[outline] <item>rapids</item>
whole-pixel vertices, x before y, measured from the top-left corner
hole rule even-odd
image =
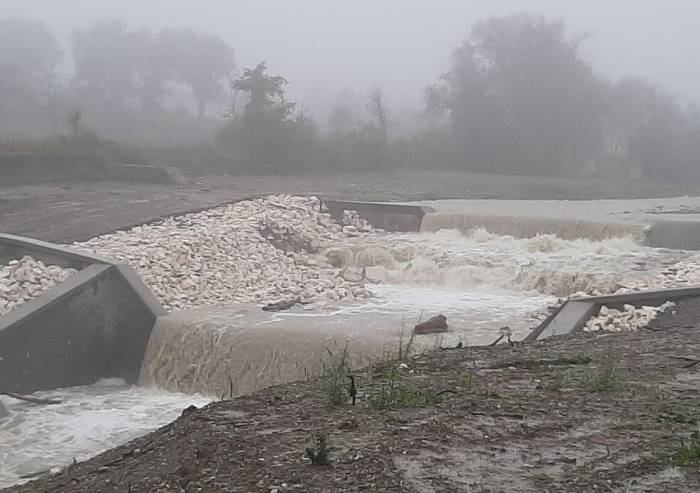
[[[645,226],[633,221],[614,221],[618,226],[603,227],[598,220],[585,223],[564,217],[547,225],[536,217],[520,230],[514,220],[500,219],[488,225],[500,235],[478,228],[475,222],[446,215],[426,216],[425,232],[393,235],[335,226],[331,234],[322,232],[328,218],[317,215],[305,201],[286,197],[283,204],[294,206],[294,214],[275,203],[278,222],[294,233],[325,235],[318,254],[288,256],[266,244],[257,229],[261,219],[271,222],[263,201],[220,209],[94,239],[82,246],[110,254],[120,254],[136,268],[172,311],[155,325],[141,373],[141,388],[109,380],[90,386],[36,393],[64,400],[59,406],[39,407],[2,398],[13,416],[0,420],[0,487],[18,482],[22,476],[84,459],[169,422],[190,404],[201,405],[232,390],[235,394],[320,373],[327,348],[338,350],[347,344],[357,365],[396,349],[400,340],[406,342],[415,322],[442,312],[447,316],[450,334],[415,337],[415,351],[442,346],[491,343],[502,326],[510,326],[516,338],[523,336],[547,314],[547,308],[566,296],[623,292],[640,289],[684,286],[700,283],[700,253],[642,246]],[[260,303],[290,294],[303,294],[309,289],[312,303],[278,313],[261,312]],[[191,271],[204,278],[201,289],[189,279]],[[264,273],[267,285],[247,281]],[[559,235],[529,233],[530,226]],[[189,252],[185,263],[177,264],[181,250]],[[239,258],[241,250],[256,262]],[[198,237],[188,238],[192,224]],[[175,286],[187,280],[181,294]],[[212,233],[203,224],[216,224]],[[362,288],[362,295],[352,295],[353,290]],[[190,271],[176,271],[185,265]],[[166,241],[178,243],[173,249]]]
[[[326,251],[340,271],[360,276],[373,272],[374,284],[365,279],[371,298],[352,301],[331,299],[279,313],[264,313],[255,305],[233,305],[174,313],[160,319],[153,331],[142,370],[140,383],[182,392],[245,393],[267,386],[319,374],[326,348],[349,346],[350,352],[363,362],[397,350],[400,341],[406,342],[416,322],[440,313],[447,316],[450,333],[436,336],[416,336],[413,349],[420,350],[443,346],[487,344],[495,340],[501,327],[508,325],[516,338],[524,337],[547,313],[547,308],[566,296],[617,293],[647,288],[681,286],[700,276],[697,253],[646,248],[627,236],[598,241],[580,239],[568,241],[548,234],[519,239],[477,229],[465,234],[452,230],[424,233],[357,236],[329,246]]]

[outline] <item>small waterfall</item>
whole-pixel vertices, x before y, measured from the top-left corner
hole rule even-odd
[[[407,337],[417,316],[445,313],[452,333],[468,344],[486,344],[492,341],[494,332],[503,325],[525,332],[536,324],[531,317],[559,298],[579,292],[599,294],[651,287],[667,287],[690,282],[691,274],[700,273],[700,259],[689,252],[657,250],[642,245],[631,236],[642,233],[638,226],[533,218],[527,221],[501,216],[488,223],[488,216],[427,215],[423,229],[434,228],[441,231],[352,238],[328,247],[324,254],[333,260],[340,275],[365,276],[366,287],[375,293],[375,298],[348,300],[329,299],[308,310],[298,306],[282,313],[263,312],[260,307],[247,304],[205,308],[172,313],[158,320],[151,336],[140,375],[140,384],[175,391],[220,395],[251,393],[265,387],[320,375],[328,347],[340,351],[347,343],[351,354],[367,362],[397,348],[404,315]],[[435,340],[417,341],[414,347],[433,348]],[[496,234],[477,227],[481,223],[510,235]],[[565,239],[561,237],[593,236],[605,239]],[[533,234],[543,229],[555,234]]]
[[[420,231],[427,232],[433,232],[445,229],[455,229],[465,233],[480,228],[494,234],[511,236],[515,238],[531,238],[541,234],[554,235],[564,240],[585,239],[598,241],[618,237],[632,237],[640,241],[644,239],[646,227],[639,224],[628,224],[616,222],[599,222],[579,220],[569,218],[543,217],[533,217],[513,215],[457,214],[434,213],[424,215]]]
[[[219,396],[228,394],[232,390],[234,395],[249,393],[272,385],[290,382],[319,375],[328,350],[341,351],[347,343],[350,353],[367,358],[380,354],[385,348],[386,340],[367,334],[360,336],[336,327],[320,316],[317,324],[302,316],[297,323],[294,317],[289,317],[282,323],[251,304],[174,313],[158,319],[151,336],[140,375],[140,385],[155,386],[171,391],[198,392]]]

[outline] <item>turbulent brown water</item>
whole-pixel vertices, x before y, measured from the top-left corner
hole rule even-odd
[[[198,276],[216,275],[205,290],[189,286],[183,303],[173,297],[170,277],[158,277],[160,269],[182,268],[184,264],[168,259],[181,251],[159,244],[147,246],[158,254],[141,262],[145,246],[135,242],[124,256],[162,288],[157,293],[174,307],[197,306],[197,299],[210,304],[248,299],[256,304],[201,308],[171,314],[157,321],[140,376],[143,387],[128,387],[118,382],[103,382],[98,385],[40,394],[60,397],[65,404],[45,409],[11,401],[8,406],[14,417],[0,421],[0,486],[11,484],[24,474],[70,463],[73,457],[83,459],[169,421],[190,403],[200,405],[223,394],[249,392],[268,385],[290,381],[318,373],[328,348],[337,352],[347,344],[359,365],[397,348],[402,332],[404,342],[417,320],[443,312],[448,318],[450,335],[416,337],[415,350],[458,344],[483,344],[492,342],[500,327],[508,324],[518,338],[538,323],[546,306],[574,293],[598,294],[654,287],[700,285],[700,257],[697,252],[643,247],[639,240],[645,226],[637,221],[618,220],[628,206],[616,203],[615,221],[600,213],[585,223],[564,215],[545,220],[533,213],[531,220],[518,222],[511,217],[496,218],[477,211],[468,216],[456,208],[425,220],[423,233],[361,236],[338,241],[339,230],[322,246],[341,254],[344,263],[337,269],[371,267],[380,284],[366,283],[373,297],[338,297],[340,287],[331,285],[334,277],[316,277],[315,270],[325,259],[315,258],[293,268],[301,280],[269,291],[257,282],[246,292],[248,264],[237,258],[228,259],[226,275],[221,274],[219,259],[198,270]],[[286,198],[272,215],[261,201],[174,221],[177,230],[166,237],[159,229],[147,238],[181,238],[188,249],[201,245],[215,250],[217,240],[238,241],[242,229],[254,243],[248,250],[275,256],[275,276],[296,262],[260,243],[256,218],[247,213],[263,210],[266,221],[277,216],[287,221],[287,202],[293,203],[301,224],[327,227],[307,210],[304,200]],[[262,313],[259,303],[275,298],[288,289],[306,290],[307,278],[322,288],[312,306],[299,306],[279,314]],[[118,253],[128,232],[94,241],[95,249],[106,242]],[[187,243],[185,236],[195,222],[199,236]],[[232,251],[216,251],[216,256],[237,255],[242,245],[236,244]],[[202,252],[193,252],[189,262],[198,267]],[[191,278],[188,273],[169,272],[175,280]],[[218,223],[214,231],[202,222],[208,218]],[[503,211],[516,210],[512,204],[503,204]],[[235,285],[239,291],[221,291]],[[486,225],[492,232],[473,227]],[[647,207],[631,204],[630,209]]]
[[[424,217],[421,229],[425,232],[434,232],[447,229],[452,229],[467,233],[476,229],[485,228],[492,233],[520,238],[530,238],[544,234],[550,234],[562,239],[569,240],[578,239],[601,240],[619,237],[630,237],[640,241],[645,238],[646,226],[637,224],[628,224],[612,222],[604,222],[588,221],[570,218],[532,217],[526,217],[515,215],[497,215],[463,214],[454,214],[429,214]]]
[[[448,317],[450,333],[443,336],[421,336],[416,339],[414,349],[418,350],[458,344],[488,344],[497,336],[499,327],[509,325],[517,337],[522,337],[537,324],[547,306],[568,295],[611,293],[645,288],[686,285],[692,272],[699,276],[695,253],[647,248],[628,236],[599,241],[563,239],[550,235],[521,239],[474,230],[465,235],[452,229],[433,233],[397,234],[367,238],[353,238],[334,248],[344,248],[345,268],[380,267],[382,284],[368,284],[374,298],[349,303],[332,300],[308,309],[298,306],[287,312],[270,315],[251,305],[175,313],[159,321],[153,332],[141,375],[141,383],[184,392],[241,393],[317,374],[321,369],[326,348],[341,348],[347,343],[352,353],[364,361],[397,350],[402,331],[406,340],[413,326],[420,318],[442,313]]]

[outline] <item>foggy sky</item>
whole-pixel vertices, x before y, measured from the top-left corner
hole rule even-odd
[[[593,36],[584,44],[583,53],[599,72],[614,78],[624,75],[642,76],[662,85],[679,97],[700,101],[700,2],[692,0],[280,0],[0,0],[0,18],[16,16],[44,22],[59,35],[69,54],[68,37],[73,29],[87,27],[96,20],[121,19],[133,28],[146,27],[153,29],[189,27],[221,36],[235,49],[238,68],[248,67],[266,59],[272,73],[278,73],[290,79],[289,95],[318,115],[323,115],[339,92],[349,88],[361,94],[373,86],[383,86],[393,106],[418,106],[422,89],[447,69],[450,53],[466,36],[472,24],[489,16],[521,12],[538,13],[565,21],[572,35],[588,32]]]

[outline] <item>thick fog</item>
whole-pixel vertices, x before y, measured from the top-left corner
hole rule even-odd
[[[482,0],[356,0],[352,1],[302,0],[0,0],[0,17],[16,16],[43,21],[58,33],[65,45],[73,29],[86,27],[98,20],[121,19],[133,28],[146,27],[154,29],[187,27],[221,36],[234,48],[238,67],[249,67],[264,59],[272,71],[283,74],[290,82],[288,94],[320,117],[324,116],[338,92],[347,89],[362,91],[377,84],[384,88],[395,106],[418,106],[422,89],[446,70],[450,53],[465,37],[473,24],[487,17],[523,12],[564,19],[570,34],[589,33],[590,37],[582,46],[582,51],[598,70],[611,77],[638,76],[660,83],[676,95],[700,101],[700,66],[697,49],[700,43],[700,4],[695,0]]]
[[[0,0],[0,152],[10,154],[39,152],[99,157],[103,161],[174,164],[196,172],[258,173],[347,172],[425,168],[487,173],[672,179],[700,178],[700,66],[698,59],[700,5],[694,0],[590,0],[472,0],[400,0],[337,2],[325,0],[201,0]]]

